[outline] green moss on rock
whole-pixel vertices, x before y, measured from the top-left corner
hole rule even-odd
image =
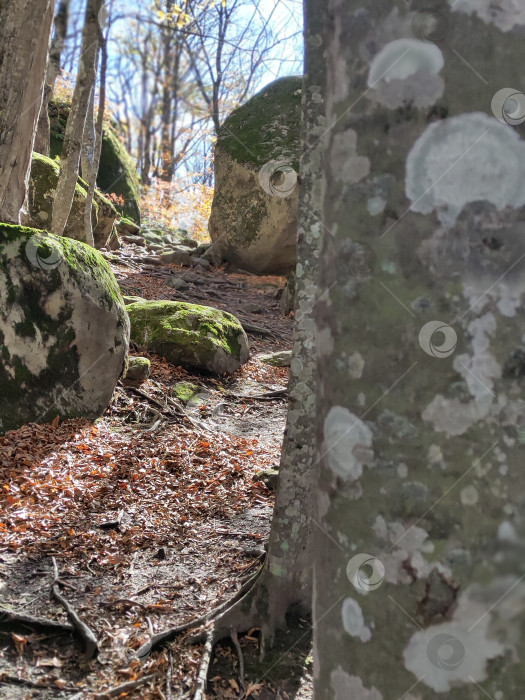
[[[175,383],[171,389],[171,393],[177,398],[183,402],[188,403],[194,396],[198,394],[199,390],[200,389],[198,385],[187,381],[183,381]]]
[[[251,162],[258,167],[275,158],[284,159],[288,158],[291,165],[297,170],[299,166],[302,78],[301,76],[291,76],[277,79],[231,113],[220,128],[218,135],[218,145],[229,153],[234,160],[243,163]]]
[[[248,341],[240,322],[233,315],[210,307],[172,301],[147,301],[128,305],[127,309],[131,324],[131,338],[137,345],[164,357],[173,364],[191,367],[218,373],[230,373],[235,371],[248,359],[249,353]]]
[[[53,202],[60,171],[59,163],[47,157],[35,152],[32,156],[32,161],[29,194],[29,205],[31,221],[35,227],[49,228],[51,222]],[[99,192],[95,191],[92,207],[92,222],[95,247],[100,247],[104,245],[112,230],[115,221],[118,215],[116,209],[108,199]],[[85,200],[87,193],[87,183],[79,176],[75,191],[72,206],[64,232],[65,236],[78,240],[84,240],[84,222]]]
[[[113,273],[102,256],[88,245],[65,237],[56,237],[39,230],[19,226],[0,224],[0,352],[2,359],[0,366],[0,433],[31,421],[46,422],[58,415],[62,418],[83,417],[92,418],[100,415],[109,403],[113,389],[125,363],[129,339],[129,320],[125,312],[121,295]]]

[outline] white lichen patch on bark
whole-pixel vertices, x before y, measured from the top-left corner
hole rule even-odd
[[[333,139],[330,152],[330,167],[334,180],[341,182],[345,185],[355,184],[367,176],[370,171],[370,163],[369,158],[357,155],[357,133],[351,129],[336,134]]]
[[[465,13],[470,15],[474,13],[485,22],[494,24],[499,29],[504,32],[508,32],[518,25],[525,25],[525,6],[521,0],[448,0],[450,6],[453,11]]]
[[[426,557],[434,552],[434,545],[429,539],[428,533],[422,528],[415,526],[408,526],[398,521],[388,522],[380,514],[376,519],[372,529],[377,538],[388,542],[392,545],[384,552],[379,553],[377,557],[383,564],[385,571],[385,581],[394,584],[411,584],[414,574],[419,579],[426,579],[434,568],[446,577],[451,575],[449,568],[444,566],[438,561],[429,562]],[[410,568],[412,574],[407,573]]]
[[[375,56],[370,67],[367,83],[371,89],[367,96],[372,97],[388,108],[397,108],[406,103],[410,103],[417,107],[427,107],[433,105],[444,93],[445,84],[439,74],[444,65],[443,54],[437,45],[411,38],[401,38],[390,42]]]
[[[468,325],[467,329],[471,339],[472,354],[464,353],[455,357],[453,364],[454,368],[463,379],[472,398],[469,402],[455,398],[447,398],[440,394],[436,395],[422,412],[423,419],[432,423],[437,431],[446,433],[450,436],[461,435],[477,422],[500,410],[499,404],[495,404],[494,382],[501,377],[502,368],[490,351],[490,336],[495,334],[497,329],[496,319],[492,313],[488,313],[483,316],[475,319]]]
[[[368,642],[371,638],[371,630],[365,624],[362,610],[358,602],[352,598],[347,598],[343,601],[341,614],[342,616],[343,627],[347,633],[351,636],[359,638],[363,642]]]
[[[525,582],[508,577],[497,579],[485,589],[477,584],[468,587],[460,596],[451,620],[416,632],[411,638],[403,653],[405,667],[426,685],[437,692],[446,692],[460,684],[471,684],[483,682],[487,677],[487,665],[489,661],[505,654],[514,660],[514,664],[519,662],[515,647],[520,637],[521,616],[525,608]]]
[[[327,454],[327,460],[330,467],[336,475],[350,481],[358,480],[362,474],[364,465],[372,466],[374,456],[372,448],[372,430],[357,416],[344,407],[336,406],[330,409],[324,421],[324,450]]]
[[[374,687],[370,689],[365,688],[361,679],[357,676],[352,676],[345,672],[340,666],[331,672],[330,677],[331,687],[334,694],[334,700],[370,700],[383,700],[382,694]]]
[[[490,201],[499,211],[509,207],[518,208],[525,205],[525,144],[516,131],[483,113],[470,113],[447,119],[431,124],[415,143],[408,155],[406,166],[406,195],[412,201],[411,210],[425,215],[436,211],[439,220],[445,227],[452,227],[466,204],[478,201]]]

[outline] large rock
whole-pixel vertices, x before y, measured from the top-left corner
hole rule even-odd
[[[122,198],[123,202],[121,209],[123,214],[140,224],[140,203],[138,174],[132,158],[119,139],[115,130],[108,122],[104,123],[102,146],[99,169],[97,176],[97,184],[103,192],[110,194],[114,193]],[[70,109],[70,105],[66,102],[58,100],[52,100],[49,105],[49,111],[51,135],[50,151],[51,157],[60,156],[65,132],[65,128]]]
[[[302,77],[287,77],[273,82],[230,115],[219,130],[215,151],[215,176],[216,182],[209,227],[210,237],[224,259],[254,273],[287,274],[295,266],[299,192],[297,184],[298,159],[299,161]]]
[[[37,153],[33,153],[29,191],[29,212],[33,226],[40,228],[48,228],[51,223],[53,201],[59,176],[59,164],[50,158]],[[118,215],[117,211],[110,201],[98,192],[95,192],[92,209],[92,219],[94,243],[96,248],[104,247],[111,233]],[[86,194],[86,184],[80,177],[75,188],[75,193],[71,209],[64,232],[64,236],[77,240],[84,240],[84,217]]]
[[[174,301],[146,301],[130,304],[127,308],[131,324],[131,338],[141,349],[150,351],[162,356],[174,364],[221,374],[235,372],[249,358],[249,345],[247,337],[239,321],[235,316],[210,307]]]
[[[0,224],[0,351],[2,359],[0,366],[0,434],[29,422],[47,422],[58,416],[62,418],[85,417],[91,419],[101,415],[109,403],[116,383],[124,368],[129,342],[129,322],[118,285],[108,265],[99,253],[84,243],[23,227]]]

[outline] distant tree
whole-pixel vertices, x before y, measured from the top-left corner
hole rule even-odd
[[[87,115],[92,94],[95,85],[98,53],[100,44],[100,24],[102,17],[101,11],[104,5],[104,0],[88,0],[86,8],[81,50],[76,81],[71,106],[67,120],[60,162],[60,173],[55,196],[53,203],[51,229],[57,235],[62,235],[70,212],[79,173],[80,159]],[[92,230],[86,236],[86,242],[93,246]]]
[[[60,74],[61,66],[61,54],[66,42],[68,20],[70,0],[60,0],[54,19],[54,30],[49,53],[49,58],[47,67],[43,97],[35,140],[34,149],[37,152],[48,156],[50,151],[50,125],[48,111],[48,106],[53,94],[56,81]]]
[[[54,9],[54,0],[11,0],[0,3],[0,221],[20,223],[24,218],[33,146],[38,118],[42,101],[50,35]]]

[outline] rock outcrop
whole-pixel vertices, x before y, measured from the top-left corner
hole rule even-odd
[[[302,77],[286,77],[273,82],[230,115],[220,129],[215,149],[215,176],[216,182],[209,227],[214,249],[226,260],[248,271],[264,274],[288,274],[295,265],[299,193],[297,179],[300,143],[301,98]]]
[[[131,339],[142,349],[161,355],[173,364],[220,374],[230,374],[237,370],[249,358],[249,345],[247,337],[238,319],[232,315],[214,308],[181,302],[171,301],[146,301],[129,304],[126,308],[131,322]]]
[[[108,265],[99,253],[86,244],[64,237],[57,237],[29,228],[0,224],[0,352],[2,359],[0,366],[0,434],[29,422],[49,422],[59,415],[61,419],[78,417],[95,418],[103,413],[110,401],[115,385],[125,366],[129,342],[129,322],[118,285]]]

